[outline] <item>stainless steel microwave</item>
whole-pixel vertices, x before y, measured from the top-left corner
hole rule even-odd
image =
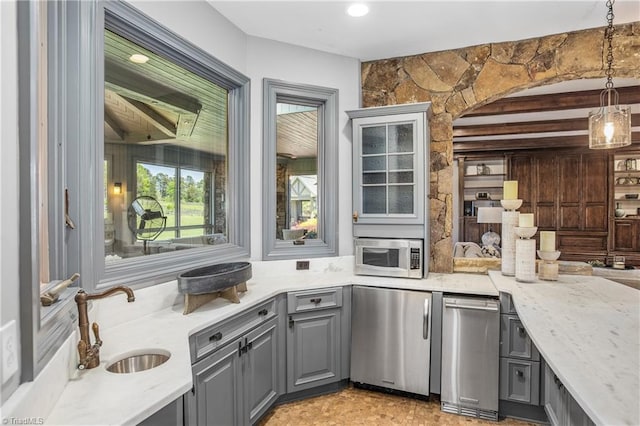
[[[355,266],[354,273],[360,275],[367,275],[397,277],[415,278],[419,279],[423,277],[423,240],[415,239],[399,239],[355,238]]]

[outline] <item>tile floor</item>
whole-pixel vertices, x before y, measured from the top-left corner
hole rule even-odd
[[[341,426],[360,425],[378,426],[391,425],[402,425],[421,426],[444,425],[448,426],[461,425],[525,426],[536,424],[510,419],[504,419],[497,423],[468,417],[455,415],[441,412],[439,401],[423,401],[400,396],[370,391],[352,387],[347,387],[339,392],[281,405],[274,409],[260,422],[260,426],[290,426],[323,425]]]

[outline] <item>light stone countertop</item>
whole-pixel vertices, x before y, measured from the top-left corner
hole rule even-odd
[[[119,295],[96,301],[89,314],[90,320],[100,323],[103,344],[101,351],[101,366],[81,372],[69,367],[71,377],[46,419],[44,424],[77,425],[113,424],[135,425],[191,389],[192,385],[191,361],[188,340],[190,335],[283,292],[354,284],[427,291],[436,291],[482,295],[497,297],[498,293],[487,275],[471,274],[440,274],[430,273],[425,280],[357,276],[352,273],[353,257],[326,259],[312,259],[310,271],[295,271],[295,261],[252,262],[252,279],[247,282],[248,291],[241,294],[239,305],[218,298],[187,315],[182,314],[183,296],[178,293],[176,281],[136,291],[136,301],[130,305]],[[171,352],[171,357],[166,363],[153,369],[132,374],[113,374],[105,370],[106,365],[131,353],[149,349],[161,349]],[[69,357],[72,366],[78,359],[72,353]],[[77,342],[77,335],[73,341],[74,346]]]
[[[211,302],[188,315],[182,315],[183,303],[175,281],[136,291],[136,303],[130,306],[120,295],[94,302],[89,317],[100,324],[103,342],[100,367],[82,372],[75,371],[77,335],[71,337],[62,358],[68,361],[70,379],[47,414],[45,424],[84,425],[109,424],[135,425],[192,388],[192,377],[188,339],[190,335],[283,292],[353,284],[453,293],[497,296],[500,290],[512,294],[519,316],[537,348],[567,389],[594,422],[605,425],[640,424],[639,400],[640,350],[640,291],[597,277],[561,275],[559,282],[520,283],[493,270],[489,276],[473,274],[430,274],[423,280],[358,276],[352,274],[353,257],[330,259],[311,259],[311,271],[295,271],[295,261],[252,262],[253,277],[248,283],[248,291],[241,295],[241,304],[232,304],[222,299]],[[154,369],[129,375],[106,373],[105,366],[132,351],[153,348],[168,350],[173,355],[166,363]],[[39,384],[36,388],[42,393],[46,387]]]
[[[576,401],[595,423],[601,425],[640,425],[640,291],[599,277],[561,275],[557,282],[541,281],[530,283],[521,283],[496,271],[488,273],[498,291],[510,293],[519,317],[533,342],[546,362]]]

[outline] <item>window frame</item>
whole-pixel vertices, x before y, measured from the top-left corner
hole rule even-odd
[[[250,232],[249,149],[250,79],[164,27],[127,3],[118,1],[72,2],[56,1],[52,2],[17,2],[18,30],[19,158],[20,223],[19,266],[20,282],[21,375],[20,383],[33,380],[77,327],[77,316],[73,298],[77,287],[67,288],[51,308],[40,308],[40,292],[41,238],[39,224],[39,194],[45,191],[48,196],[49,252],[48,257],[51,280],[58,281],[80,272],[81,278],[75,283],[89,292],[119,284],[139,288],[172,280],[182,271],[218,262],[247,259],[250,253]],[[228,244],[151,256],[146,259],[125,259],[121,264],[105,267],[103,190],[104,150],[103,120],[104,114],[104,28],[109,28],[211,80],[229,91],[228,123],[229,129],[228,176],[226,197],[228,216]],[[39,152],[38,131],[42,100],[46,98],[46,159]],[[69,213],[76,226],[73,230],[65,228],[65,188],[69,189]],[[38,166],[39,160],[47,163],[47,184],[41,187]],[[41,37],[46,40],[46,65],[39,56]],[[44,68],[47,74],[46,88],[35,84]]]
[[[263,206],[265,213],[263,217],[263,260],[293,259],[307,257],[329,257],[338,255],[338,103],[339,90],[332,88],[287,82],[280,80],[265,78],[263,82]],[[292,241],[276,240],[276,130],[277,106],[279,102],[300,104],[318,107],[319,136],[318,145],[318,191],[317,195],[318,213],[318,238],[306,240],[304,245],[294,245]]]
[[[181,271],[214,263],[248,258],[250,253],[249,186],[249,176],[241,171],[249,170],[249,136],[250,82],[248,78],[157,23],[128,4],[120,2],[105,2],[101,22],[96,25],[99,50],[98,57],[103,68],[104,29],[108,29],[147,49],[151,50],[228,90],[229,94],[228,123],[229,127],[228,180],[226,199],[228,212],[234,212],[232,216],[228,216],[228,243],[209,247],[155,255],[144,259],[136,258],[115,262],[107,267],[98,264],[94,271],[94,282],[98,283],[96,289],[123,283],[145,285],[155,284],[174,279]],[[99,92],[97,117],[102,117],[104,101],[102,94],[104,78],[102,73],[97,83]],[[102,227],[96,227],[94,238],[102,238]],[[103,245],[92,249],[99,253]]]

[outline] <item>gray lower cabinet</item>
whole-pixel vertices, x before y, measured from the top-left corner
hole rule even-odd
[[[327,289],[288,293],[287,369],[287,392],[291,393],[340,381],[342,377],[342,295],[342,288]]]
[[[541,406],[541,360],[540,355],[519,318],[510,295],[505,293],[500,293],[501,310],[500,321],[500,383],[499,387],[500,415],[524,418],[537,421],[544,420],[544,413]]]
[[[591,426],[595,424],[586,414],[570,394],[548,365],[545,365],[544,378],[544,408],[551,425],[574,426]]]
[[[250,332],[194,365],[194,380],[195,418],[188,421],[188,425],[244,425],[253,423],[274,403],[278,396],[278,382],[277,319],[274,318],[258,328]]]
[[[284,382],[283,355],[284,341],[279,336],[282,325],[281,318],[276,313],[276,301],[270,301],[197,334],[191,339],[195,349],[202,348],[191,352],[205,354],[196,358],[192,368],[194,385],[193,390],[185,395],[185,424],[192,426],[205,426],[214,425],[229,426],[253,424],[268,410],[283,392]],[[225,341],[224,345],[212,345],[207,342]]]
[[[184,424],[183,402],[183,398],[181,397],[164,407],[137,425],[140,426],[180,426]]]

